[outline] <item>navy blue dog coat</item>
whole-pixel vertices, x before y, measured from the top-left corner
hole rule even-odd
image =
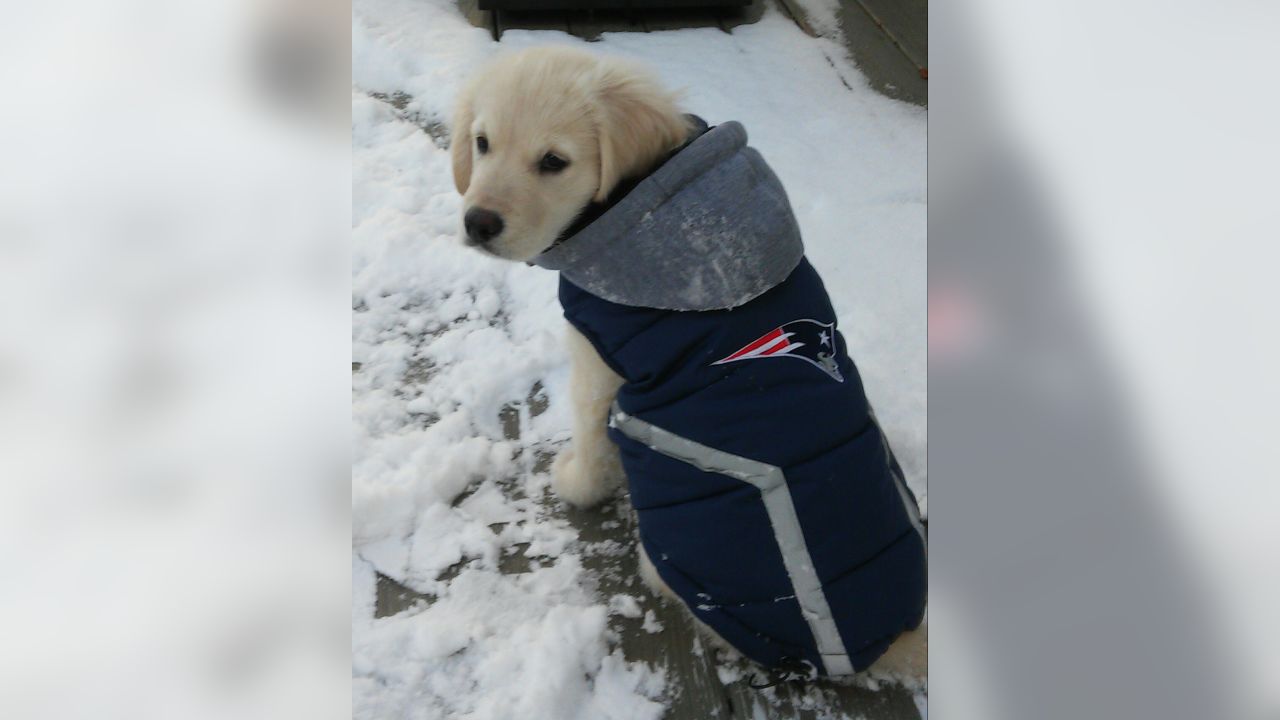
[[[661,577],[702,621],[751,659],[774,669],[807,665],[820,674],[845,675],[867,668],[902,632],[920,625],[926,602],[926,546],[917,506],[868,403],[821,280],[804,257],[797,227],[780,184],[735,122],[708,130],[698,125],[694,140],[534,263],[561,271],[560,298],[566,317],[624,380],[610,420],[610,437],[619,446],[643,545]]]

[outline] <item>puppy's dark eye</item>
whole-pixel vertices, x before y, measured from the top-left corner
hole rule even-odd
[[[487,138],[483,136],[477,136],[476,141],[476,147],[478,152],[482,154],[487,152],[489,148],[489,144]]]
[[[544,173],[558,173],[568,166],[568,161],[552,153],[547,153],[541,160],[539,164],[539,170]]]

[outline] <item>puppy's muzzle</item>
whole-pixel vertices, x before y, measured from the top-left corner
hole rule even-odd
[[[504,222],[501,216],[495,212],[480,208],[472,208],[464,215],[464,225],[466,233],[470,241],[478,245],[486,244],[502,233],[504,226]]]

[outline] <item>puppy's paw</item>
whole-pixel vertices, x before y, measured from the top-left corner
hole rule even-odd
[[[573,447],[567,447],[557,457],[552,468],[552,488],[559,498],[576,507],[588,508],[598,504],[612,495],[617,485],[617,478],[612,476],[612,468],[604,467],[607,463],[598,463],[586,464],[582,463]]]

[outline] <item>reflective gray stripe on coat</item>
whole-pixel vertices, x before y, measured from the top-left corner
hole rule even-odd
[[[781,468],[711,448],[668,431],[622,412],[615,402],[609,424],[632,439],[663,455],[685,462],[703,471],[721,474],[749,483],[759,489],[787,572],[791,580],[802,615],[810,629],[827,673],[834,676],[853,674],[853,669],[807,547],[795,508]]]
[[[896,489],[913,528],[920,538],[926,553],[928,547],[927,536],[921,520],[918,506],[906,484],[905,478],[896,464],[891,470]],[[872,420],[880,430],[881,444],[887,460],[893,458],[892,451],[880,425],[873,408],[869,407],[869,413]]]

